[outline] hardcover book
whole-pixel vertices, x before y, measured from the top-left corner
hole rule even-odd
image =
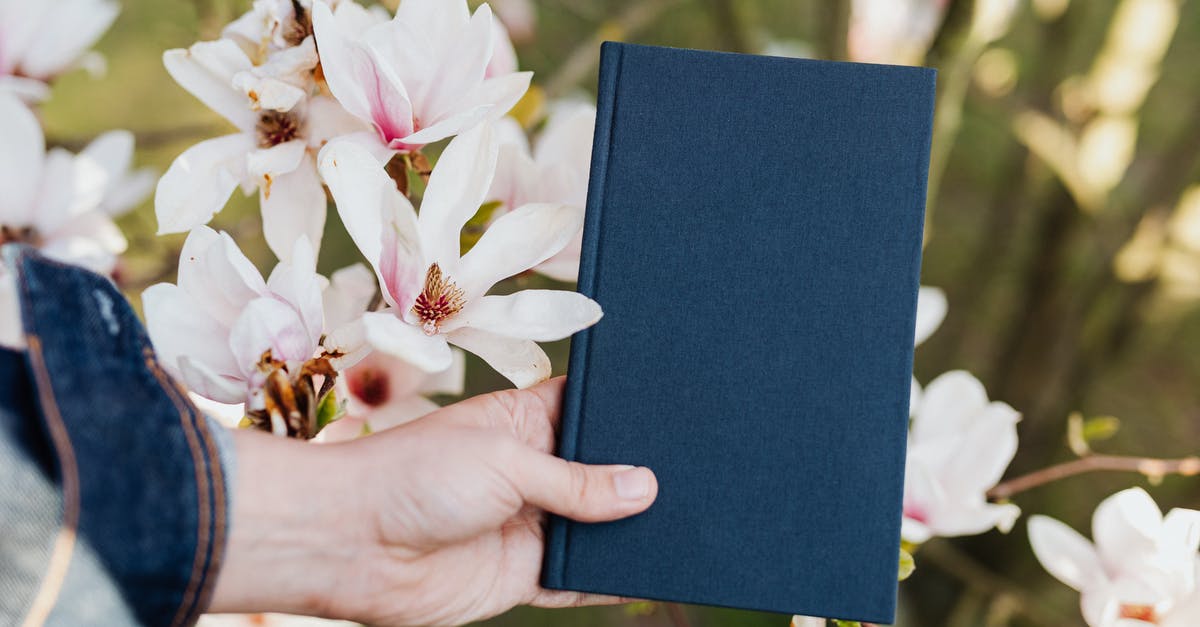
[[[894,621],[910,382],[935,73],[923,68],[827,62],[605,43],[602,49],[598,106],[579,289],[603,305],[605,318],[573,339],[559,446],[561,457],[587,463],[645,465],[657,474],[660,489],[656,503],[644,514],[613,523],[585,524],[554,518],[548,533],[542,584],[549,588],[888,623]]]

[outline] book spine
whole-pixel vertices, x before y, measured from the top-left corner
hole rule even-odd
[[[607,172],[611,149],[612,129],[616,112],[616,94],[623,49],[622,44],[605,41],[602,45],[598,89],[597,112],[587,196],[578,285],[578,291],[591,298],[596,299],[602,212],[607,182]],[[571,343],[557,454],[567,461],[577,461],[578,441],[582,417],[582,401],[586,387],[586,375],[591,330],[584,330],[574,336]],[[560,589],[566,585],[565,580],[568,543],[572,522],[564,518],[551,516],[548,527],[542,577],[542,587]]]

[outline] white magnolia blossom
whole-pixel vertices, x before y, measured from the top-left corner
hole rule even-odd
[[[531,204],[513,210],[497,219],[465,255],[460,254],[461,229],[483,204],[495,170],[498,151],[491,124],[482,124],[452,141],[443,152],[426,188],[419,216],[366,147],[351,141],[333,141],[321,152],[320,167],[350,236],[376,271],[389,310],[364,314],[361,330],[366,343],[429,372],[442,372],[452,365],[451,343],[479,356],[519,387],[525,387],[550,377],[549,358],[535,342],[559,340],[598,321],[602,312],[596,303],[574,291],[526,290],[503,296],[486,295],[497,282],[530,269],[562,250],[582,226],[582,208],[556,204]]]
[[[1063,523],[1045,516],[1032,516],[1027,526],[1034,554],[1049,573],[1081,594],[1081,611],[1090,627],[1193,627],[1200,618],[1200,553],[1200,511],[1175,508],[1164,516],[1152,498],[1142,488],[1132,488],[1117,493],[1104,500],[1095,510],[1091,542]]]
[[[103,60],[95,54],[88,56],[87,51],[108,30],[119,12],[119,4],[112,0],[0,0],[0,92],[9,92],[28,102],[45,100],[49,92],[48,83],[57,76],[80,65],[101,68]]]
[[[505,211],[531,203],[557,203],[583,208],[586,202],[596,111],[594,105],[583,103],[565,103],[555,108],[531,150],[529,143],[518,123],[509,117],[496,123],[502,138],[496,173],[487,196],[488,200],[501,202],[501,210]],[[577,280],[582,242],[582,230],[561,252],[533,269],[556,280],[571,282]]]
[[[851,60],[866,62],[916,64],[923,59],[942,20],[949,0],[852,0],[847,46]]]
[[[1016,452],[1018,412],[1003,402],[989,402],[983,385],[966,371],[951,371],[940,376],[929,384],[913,417],[909,438],[905,476],[902,537],[909,542],[920,543],[934,536],[958,536],[982,533],[994,527],[1007,532],[1021,512],[1014,504],[988,504],[985,493],[999,481]]]
[[[827,623],[827,619],[800,615],[794,615],[790,624],[790,627],[826,627]]]
[[[287,260],[298,237],[306,237],[318,250],[324,227],[327,199],[315,167],[315,153],[330,137],[362,131],[364,127],[330,98],[322,96],[308,97],[308,87],[296,87],[317,62],[310,38],[306,44],[283,51],[264,66],[255,66],[239,46],[229,39],[196,43],[189,49],[170,50],[163,55],[167,71],[183,87],[238,128],[237,133],[203,141],[181,153],[157,185],[156,208],[160,233],[184,232],[209,221],[225,205],[234,189],[240,185],[246,193],[259,189],[265,238],[279,259]],[[274,81],[275,88],[262,90],[264,77]]]
[[[515,71],[515,59],[492,66],[497,49],[506,56],[512,49],[503,30],[495,27],[490,7],[485,3],[471,15],[466,0],[404,0],[393,19],[360,32],[349,32],[340,14],[347,10],[348,3],[341,3],[335,10],[319,0],[312,7],[313,26],[320,54],[323,74],[331,92],[349,112],[374,127],[377,140],[392,151],[410,151],[462,132],[483,121],[497,119],[509,111],[527,90],[532,73]]]
[[[918,294],[915,328],[915,346],[919,346],[940,327],[948,312],[948,301],[942,289],[934,287],[920,286]],[[922,389],[914,375],[911,381],[910,402],[909,412],[911,416],[919,405],[922,393]]]
[[[142,296],[148,331],[164,367],[193,392],[222,404],[246,403],[250,410],[263,409],[262,387],[271,367],[262,363],[268,350],[272,361],[286,364],[290,372],[297,372],[299,365],[319,354],[324,327],[322,303],[323,278],[314,271],[315,259],[311,245],[302,238],[298,241],[290,263],[279,263],[266,282],[229,236],[203,226],[191,231],[181,253],[177,284],[157,284],[147,289]]]

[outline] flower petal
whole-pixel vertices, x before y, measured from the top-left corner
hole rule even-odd
[[[484,296],[473,301],[442,328],[448,332],[460,327],[468,327],[514,338],[528,339],[540,342],[560,340],[594,324],[599,321],[603,314],[599,305],[588,297],[572,291],[556,290],[534,290],[530,289],[503,296]]]
[[[464,94],[483,81],[492,56],[494,31],[492,24],[493,18],[490,7],[485,3],[478,8],[464,27],[456,28],[443,44],[446,54],[440,60],[436,73],[442,79],[433,82],[418,114],[419,118],[432,112],[452,111],[462,104]],[[439,8],[439,16],[448,12],[445,8]]]
[[[539,346],[533,341],[511,338],[472,328],[462,328],[446,335],[448,341],[481,358],[499,373],[507,378],[518,388],[526,388],[548,379],[552,372],[550,360]]]
[[[462,228],[483,204],[495,170],[498,148],[490,125],[480,125],[451,141],[439,159],[432,173],[422,201],[418,224],[429,262],[436,262],[444,269],[452,272],[457,265],[460,254],[460,237]]]
[[[464,392],[466,361],[463,351],[456,349],[452,349],[452,365],[443,371],[427,375],[420,384],[417,393],[424,395],[445,394],[459,397]]]
[[[160,360],[166,370],[174,376],[182,378],[180,362],[185,357],[204,364],[207,369],[223,375],[233,375],[240,372],[226,341],[228,329],[218,321],[207,315],[194,298],[176,285],[161,283],[147,288],[142,295],[142,304],[148,333]]]
[[[313,158],[302,152],[302,160],[299,166],[292,171],[278,176],[273,181],[270,194],[261,189],[260,198],[264,235],[270,248],[281,261],[288,261],[297,240],[303,237],[309,241],[313,249],[319,250],[326,220],[327,200],[325,191],[320,181]]]
[[[427,372],[439,372],[452,366],[451,350],[442,336],[427,336],[420,329],[401,320],[390,312],[369,312],[362,317],[368,343],[380,351],[401,359]]]
[[[325,278],[316,273],[316,261],[315,252],[307,237],[302,235],[293,242],[293,253],[289,255],[289,261],[283,261],[276,266],[268,280],[267,285],[272,295],[290,305],[299,315],[308,333],[309,344],[314,347],[319,343],[324,327],[322,292],[325,284]]]
[[[41,127],[34,113],[12,95],[0,93],[0,137],[4,138],[0,143],[0,188],[4,194],[4,202],[0,204],[0,223],[16,225],[28,225],[35,217],[31,214],[42,175],[42,169],[45,156],[45,143]]]
[[[1082,590],[1089,587],[1099,577],[1103,577],[1103,568],[1093,545],[1075,530],[1057,520],[1041,515],[1032,515],[1027,523],[1029,539],[1035,556],[1045,569],[1056,578],[1076,590]]]
[[[330,282],[323,294],[323,303],[325,314],[326,330],[329,331],[360,318],[374,298],[378,287],[374,273],[364,265],[359,263],[335,271],[330,278]]]
[[[208,227],[202,226],[190,232],[181,252],[178,268],[178,286],[194,299],[200,309],[227,327],[231,327],[240,312],[250,301],[267,294],[267,287],[257,269],[240,250],[228,234],[219,233]]]
[[[1154,500],[1141,488],[1131,488],[1116,493],[1102,501],[1093,514],[1093,537],[1101,558],[1108,567],[1118,569],[1134,560],[1142,559],[1154,553],[1162,523],[1162,514]]]
[[[487,230],[476,245],[462,258],[456,276],[460,288],[464,290],[469,300],[482,296],[497,282],[532,268],[560,251],[582,227],[584,209],[565,205],[531,204],[501,216]]]
[[[919,290],[916,316],[915,335],[915,345],[921,345],[940,325],[948,312],[948,304],[944,291],[939,288],[922,286]]]
[[[208,222],[224,205],[245,174],[245,155],[255,149],[253,141],[246,134],[235,134],[203,141],[188,149],[177,158],[159,181],[156,189],[155,206],[160,234],[183,232]]]
[[[960,433],[964,431],[974,416],[988,404],[986,391],[981,383],[968,372],[959,370],[942,374],[927,385],[922,395],[922,404],[913,421],[912,430],[914,440],[918,442],[944,435]]]
[[[191,391],[203,397],[219,403],[232,404],[244,403],[247,396],[247,385],[245,380],[232,376],[219,374],[203,363],[188,356],[183,356],[179,361],[180,381]]]
[[[252,70],[251,61],[233,41],[223,39],[214,41],[196,43],[188,49],[167,50],[162,58],[168,72],[177,83],[206,105],[227,119],[242,131],[252,130],[257,122],[257,114],[251,110],[249,100],[233,84],[233,78],[239,72]]]
[[[21,60],[21,70],[25,75],[42,78],[51,78],[70,68],[109,28],[121,10],[117,3],[106,0],[68,0],[62,2],[48,3],[54,6],[43,19],[54,26],[56,31],[33,39]]]
[[[250,379],[256,370],[256,366],[265,352],[270,350],[274,359],[287,362],[305,361],[313,356],[316,348],[298,311],[292,306],[274,298],[264,297],[250,302],[243,310],[230,331],[230,347],[245,378]]]
[[[300,164],[306,154],[307,144],[301,140],[293,140],[268,148],[255,150],[247,154],[246,161],[246,172],[248,176],[256,180],[268,195],[273,189],[272,182],[275,177],[294,171]]]
[[[408,311],[422,286],[426,265],[419,236],[415,211],[405,196],[401,194],[371,153],[356,142],[334,141],[327,145],[319,155],[320,171],[333,196],[344,225],[356,245],[377,272],[386,302],[403,311]]]

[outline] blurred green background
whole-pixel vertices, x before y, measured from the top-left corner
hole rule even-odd
[[[923,283],[946,289],[951,311],[942,328],[916,352],[916,375],[922,383],[949,369],[966,368],[983,380],[992,398],[1008,402],[1024,414],[1019,451],[1008,477],[1072,458],[1065,442],[1067,415],[1116,416],[1121,428],[1093,447],[1104,452],[1174,458],[1197,453],[1200,431],[1200,194],[1184,195],[1200,178],[1200,2],[1177,0],[1030,0],[1017,2],[1011,23],[987,23],[987,13],[1006,1],[931,0],[946,11],[924,46],[903,61],[939,67],[939,93]],[[538,21],[533,36],[517,43],[521,63],[552,96],[593,95],[598,42],[603,39],[746,52],[788,50],[823,58],[846,59],[850,0],[535,0]],[[139,163],[163,170],[188,145],[233,129],[174,84],[161,66],[161,51],[216,36],[221,26],[249,6],[249,0],[126,0],[119,20],[98,46],[110,66],[103,81],[77,71],[61,79],[44,111],[50,141],[75,148],[107,128],[129,128],[139,137]],[[901,586],[901,624],[911,626],[1081,625],[1076,594],[1049,577],[1031,556],[1022,520],[1011,533],[930,542],[916,554],[917,572]],[[1048,513],[1089,534],[1091,511],[1103,497],[1132,484],[1146,485],[1162,506],[1200,508],[1200,479],[1168,477],[1156,486],[1136,474],[1092,473],[1026,492],[1014,499],[1027,513]],[[157,237],[151,202],[121,220],[131,244],[119,274],[132,300],[150,283],[172,279],[182,236]],[[661,605],[547,612],[519,608],[489,625],[679,625]],[[253,200],[238,194],[214,224],[231,232],[261,268],[271,266]],[[685,614],[691,625],[786,625],[790,617],[692,607]],[[326,272],[357,260],[357,254],[333,217],[319,264]],[[1141,2],[1174,9],[1175,23],[1121,19]],[[476,391],[504,387],[497,375],[473,362],[468,379]],[[813,571],[856,567],[852,564],[811,564]],[[565,359],[561,342],[550,351],[560,369]]]

